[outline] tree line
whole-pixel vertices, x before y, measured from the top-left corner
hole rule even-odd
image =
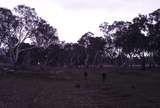
[[[67,43],[59,40],[57,32],[57,29],[52,26],[45,20],[37,15],[35,9],[24,5],[19,5],[12,10],[5,8],[0,8],[0,62],[5,63],[11,64],[15,66],[25,64],[32,65],[59,66],[74,66],[79,67],[83,66],[84,67],[94,66],[115,65],[122,66],[130,66],[141,65],[144,70],[147,64],[150,67],[154,67],[160,64],[160,8],[146,15],[141,14],[136,17],[131,21],[114,21],[111,25],[107,22],[102,23],[99,27],[101,32],[103,33],[103,36],[96,36],[91,32],[84,33],[79,40],[75,43]]]

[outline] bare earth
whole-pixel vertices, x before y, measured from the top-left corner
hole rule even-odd
[[[56,74],[46,76],[42,75],[36,76],[37,75],[19,74],[8,74],[0,76],[0,108],[160,108],[160,72],[151,71],[133,71],[129,70],[129,71],[106,69],[88,70],[80,69],[82,70],[72,69],[63,70],[58,70]],[[101,75],[102,72],[106,72],[107,76],[105,82],[102,82]],[[83,72],[87,71],[89,75],[87,80],[84,79]]]

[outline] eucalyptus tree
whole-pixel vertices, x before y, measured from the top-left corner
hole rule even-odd
[[[155,58],[155,61],[159,64],[160,64],[159,60],[160,62],[160,28],[159,30],[160,26],[160,9],[158,9],[156,10],[151,13],[149,13],[148,24],[148,28],[149,34],[148,32],[149,40],[149,49],[151,53]]]
[[[89,38],[95,35],[91,32],[88,32],[83,35],[82,36],[78,41],[78,44],[84,48],[85,50],[85,58],[84,63],[87,68],[89,64],[89,60],[90,56],[88,46],[89,48],[90,43]]]
[[[9,9],[4,8],[0,8],[0,46],[4,48],[10,52],[9,55],[10,59],[10,63],[11,61],[13,64],[15,56],[14,48],[16,47],[16,43],[18,42],[18,38],[17,40],[15,33],[14,35],[14,32],[17,27],[19,23],[19,22]]]
[[[18,62],[19,55],[20,53],[33,48],[37,47],[41,47],[45,49],[52,44],[55,44],[59,42],[58,39],[57,32],[55,31],[58,31],[46,22],[46,21],[39,17],[35,11],[35,9],[24,5],[17,5],[19,6],[15,7],[13,12],[12,13],[9,9],[1,8],[0,9],[0,40],[1,44],[0,46],[3,47],[8,50],[9,57],[12,64],[16,64],[17,60]],[[21,45],[21,44],[29,42],[33,47],[26,48],[22,48]]]
[[[147,36],[145,35],[147,23],[147,17],[143,15],[139,15],[139,16],[134,18],[133,21],[134,22],[124,22],[122,25],[121,30],[116,31],[115,35],[118,37],[115,38],[115,42],[116,46],[121,48],[123,52],[129,56],[131,63],[132,66],[132,61],[133,57],[137,56],[142,59],[142,64],[143,64],[142,66],[144,70],[145,68],[145,52],[147,52]]]
[[[101,64],[103,59],[104,59],[105,49],[106,42],[104,38],[100,37],[90,37],[89,40],[90,43],[88,47],[89,52],[91,59],[92,60],[90,60],[92,65],[96,65]]]
[[[100,29],[104,35],[106,41],[106,45],[105,50],[107,56],[111,59],[111,60],[112,65],[114,61],[119,55],[123,55],[123,50],[122,52],[123,46],[123,41],[125,41],[121,38],[123,38],[123,34],[125,34],[123,32],[127,29],[130,24],[130,22],[119,21],[115,21],[111,24],[110,24],[106,22],[105,22],[99,26],[100,28]]]
[[[86,65],[90,64],[91,65],[95,65],[101,63],[103,58],[104,58],[104,51],[106,42],[104,38],[100,37],[94,37],[94,34],[90,32],[86,33],[80,38],[78,42],[81,47],[82,45],[84,49],[85,47],[86,56],[85,63]]]

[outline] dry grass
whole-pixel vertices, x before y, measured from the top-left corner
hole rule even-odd
[[[0,77],[0,108],[159,108],[160,106],[160,74],[156,71],[146,71],[132,70],[109,68],[103,69],[52,69],[48,74],[41,72],[37,73],[27,72],[20,72],[17,74],[6,74]],[[105,71],[107,78],[105,82],[102,82],[101,73]],[[84,80],[84,71],[88,72],[88,80]]]

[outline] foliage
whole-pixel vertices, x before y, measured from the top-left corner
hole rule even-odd
[[[37,65],[65,66],[91,66],[89,65],[96,66],[106,64],[114,64],[123,65],[128,64],[133,65],[135,60],[135,64],[141,64],[144,69],[146,64],[159,64],[160,58],[160,9],[158,9],[153,12],[146,15],[141,14],[134,18],[131,22],[125,21],[115,21],[111,24],[106,22],[102,23],[99,27],[101,32],[103,33],[103,37],[97,36],[97,37],[91,32],[86,33],[79,39],[77,43],[70,43],[60,42],[58,38],[57,29],[52,26],[45,20],[37,15],[35,9],[24,5],[19,5],[14,8],[14,11],[4,8],[0,8],[0,48],[4,50],[0,51],[1,57],[8,57],[11,64],[16,65],[24,64]]]

